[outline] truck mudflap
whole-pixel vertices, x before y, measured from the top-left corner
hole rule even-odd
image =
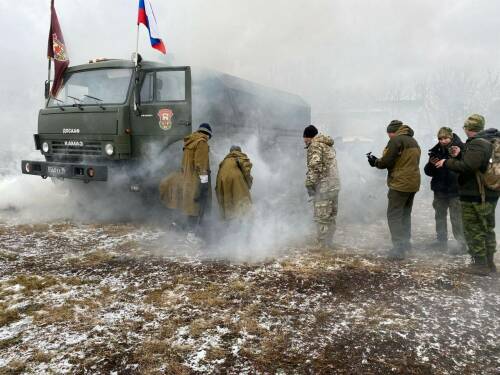
[[[101,165],[78,164],[38,161],[31,161],[23,160],[21,163],[22,173],[25,174],[40,176],[43,178],[51,177],[67,179],[74,179],[86,181],[107,181],[108,177],[108,167]]]

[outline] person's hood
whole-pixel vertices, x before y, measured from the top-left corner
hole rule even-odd
[[[192,148],[196,146],[200,141],[204,141],[208,142],[209,138],[209,136],[208,135],[198,131],[189,135],[184,138],[184,148]]]
[[[489,128],[478,133],[474,138],[482,138],[486,139],[491,140],[494,138],[500,137],[500,133],[497,129],[493,128]]]
[[[456,146],[457,146],[461,148],[462,149],[464,145],[460,138],[457,134],[453,133],[453,138],[451,144],[447,147]],[[438,142],[434,147],[429,150],[431,152],[436,152],[440,150],[441,146]]]
[[[248,156],[244,153],[239,151],[232,151],[224,158],[226,159],[230,158],[239,159],[244,159],[249,160]]]
[[[395,134],[396,134],[396,136],[404,135],[412,137],[414,136],[414,131],[407,125],[402,125]]]
[[[313,138],[312,141],[313,142],[323,143],[330,147],[332,147],[334,144],[334,139],[329,136],[321,134],[319,134]]]

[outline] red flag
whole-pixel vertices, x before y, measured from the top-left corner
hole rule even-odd
[[[51,95],[55,97],[63,83],[63,75],[69,65],[69,61],[64,40],[54,5],[54,0],[51,0],[51,22],[48,41],[48,57],[53,59],[55,68],[54,79],[51,92]]]

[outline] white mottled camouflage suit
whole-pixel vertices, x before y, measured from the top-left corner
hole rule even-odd
[[[306,187],[314,189],[315,193],[314,200],[314,219],[317,225],[317,240],[319,245],[331,245],[336,226],[336,218],[338,210],[338,199],[340,188],[340,181],[335,151],[333,146],[334,142],[332,138],[323,134],[319,134],[313,138],[307,149],[307,164]]]

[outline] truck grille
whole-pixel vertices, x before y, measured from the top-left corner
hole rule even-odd
[[[83,157],[88,156],[102,156],[102,149],[101,142],[83,142],[83,146],[75,145],[74,144],[68,145],[63,141],[51,141],[51,150],[53,155],[79,156]]]

